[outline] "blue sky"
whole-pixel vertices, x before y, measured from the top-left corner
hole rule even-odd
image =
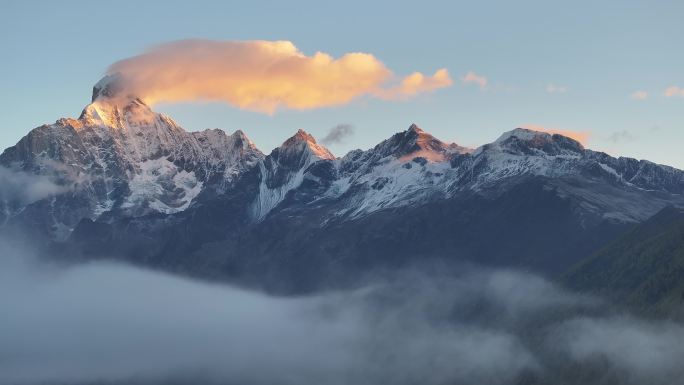
[[[223,103],[160,104],[154,109],[168,114],[189,131],[216,127],[231,131],[241,128],[266,153],[301,127],[320,139],[334,125],[345,123],[355,126],[355,135],[329,148],[338,156],[353,148],[368,148],[415,122],[441,139],[472,147],[494,140],[504,131],[526,124],[590,133],[588,147],[619,155],[643,158],[684,168],[684,95],[665,97],[665,90],[671,86],[684,87],[684,1],[553,1],[395,2],[348,1],[325,4],[321,2],[232,2],[180,1],[148,2],[120,1],[108,3],[78,2],[4,2],[0,13],[1,81],[0,148],[12,145],[31,128],[67,116],[77,116],[89,100],[92,86],[113,62],[141,53],[151,45],[187,38],[223,40],[290,40],[308,56],[320,50],[338,58],[348,52],[369,52],[400,76],[419,71],[431,74],[439,68],[448,68],[455,85],[403,101],[388,101],[362,97],[346,105],[301,111],[284,110],[271,115],[241,110]],[[459,81],[470,70],[488,79],[487,89]],[[631,97],[636,90],[648,93],[643,101]]]

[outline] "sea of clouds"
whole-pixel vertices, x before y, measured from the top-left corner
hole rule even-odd
[[[612,311],[599,299],[570,293],[535,275],[513,271],[466,268],[455,274],[426,269],[406,270],[369,277],[356,287],[297,297],[277,297],[224,284],[202,282],[116,263],[97,262],[65,266],[47,262],[45,257],[29,252],[24,245],[6,240],[0,241],[0,384],[186,384],[520,384],[524,383],[673,384],[684,378],[684,326],[670,321],[649,321]]]

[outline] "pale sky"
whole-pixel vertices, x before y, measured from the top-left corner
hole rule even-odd
[[[0,4],[0,76],[2,113],[0,117],[0,148],[9,147],[34,127],[65,117],[76,117],[90,99],[92,87],[113,62],[140,54],[153,45],[191,38],[222,41],[289,40],[308,57],[320,51],[337,58],[351,52],[368,52],[401,78],[419,70],[427,75],[446,67],[454,85],[395,100],[362,96],[342,105],[303,110],[279,110],[271,115],[242,109],[222,102],[191,102],[155,105],[155,109],[170,116],[189,131],[218,127],[230,132],[241,128],[266,154],[301,127],[321,139],[334,125],[351,124],[355,133],[344,142],[329,146],[338,157],[355,148],[369,148],[414,122],[441,139],[472,147],[492,141],[503,132],[525,124],[589,134],[587,147],[617,155],[628,156],[684,168],[684,1],[445,1],[395,2],[348,1],[326,4],[319,1],[215,2],[186,0],[153,2],[121,1],[100,3],[94,2],[19,1]]]

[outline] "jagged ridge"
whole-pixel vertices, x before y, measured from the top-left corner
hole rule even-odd
[[[616,158],[584,148],[580,143],[564,136],[518,128],[504,134],[495,141],[473,150],[440,141],[414,124],[369,150],[355,150],[339,159],[301,129],[267,156],[263,155],[241,130],[229,135],[218,129],[188,133],[167,116],[153,112],[142,100],[130,95],[122,98],[116,75],[103,78],[93,89],[93,101],[83,111],[79,119],[60,119],[54,124],[36,128],[0,156],[0,165],[48,177],[60,185],[69,186],[69,193],[51,197],[51,205],[37,204],[33,215],[44,209],[53,229],[66,234],[83,218],[109,220],[122,217],[135,217],[152,213],[172,214],[186,210],[204,194],[209,197],[228,193],[243,176],[250,175],[251,187],[245,187],[250,221],[261,221],[276,209],[304,204],[328,205],[329,211],[324,221],[351,219],[381,210],[452,198],[465,193],[496,194],[531,176],[550,178],[559,194],[577,197],[581,210],[592,210],[603,216],[623,221],[640,221],[667,203],[679,202],[684,191],[684,173],[674,168],[628,158]],[[9,217],[23,212],[25,208],[15,208]]]

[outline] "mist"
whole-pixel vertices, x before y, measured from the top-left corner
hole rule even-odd
[[[68,191],[68,187],[63,186],[56,184],[53,180],[46,176],[33,174],[0,166],[0,202],[17,202],[21,204],[29,204],[44,198]]]
[[[570,293],[539,277],[522,272],[465,268],[455,274],[419,269],[375,275],[353,288],[300,297],[277,297],[228,285],[207,283],[115,263],[98,262],[65,267],[52,264],[22,248],[3,243],[0,247],[0,384],[75,384],[99,382],[117,384],[191,383],[268,384],[463,384],[572,383],[669,384],[684,375],[679,359],[684,353],[684,327],[674,322],[650,321],[607,310],[606,303],[596,298]]]

